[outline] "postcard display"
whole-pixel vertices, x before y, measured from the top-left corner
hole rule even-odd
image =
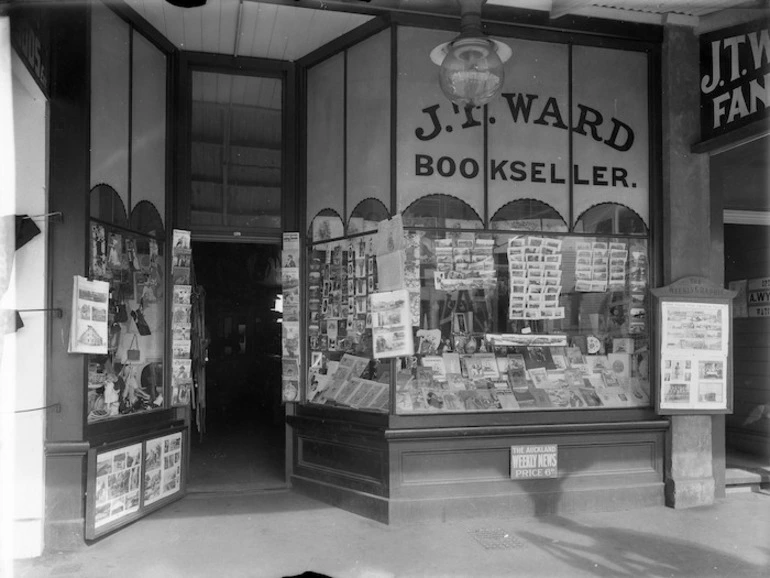
[[[656,300],[656,313],[660,329],[658,337],[659,359],[660,370],[657,376],[657,412],[663,414],[732,413],[732,372],[731,349],[732,302],[737,292],[720,287],[703,278],[687,277],[668,286],[652,290]]]
[[[70,352],[88,353],[87,420],[89,424],[164,407],[165,287],[163,244],[151,236],[115,227],[93,219],[90,224],[89,280],[76,277],[70,339]]]
[[[372,336],[374,327],[370,301],[378,287],[377,267],[374,246],[374,235],[362,235],[353,239],[327,242],[314,245],[309,252],[308,273],[308,332],[309,366],[305,399],[312,403],[379,412],[388,412],[390,397],[390,364],[375,359]],[[377,324],[383,349],[387,344],[388,303],[380,303],[382,315]]]
[[[182,496],[184,487],[183,468],[187,446],[186,430],[176,427],[160,435],[156,433],[146,439],[138,438],[89,450],[88,461],[88,480],[86,510],[86,539],[95,539],[124,525]]]
[[[171,390],[171,406],[184,406],[190,403],[193,382],[191,352],[191,306],[192,287],[191,283],[192,257],[190,231],[173,229],[172,261],[174,286],[173,287],[172,322],[172,367]]]
[[[310,363],[305,397],[310,403],[389,413],[388,385],[394,382],[393,413],[408,414],[644,407],[650,406],[647,239],[641,238],[572,236],[530,233],[397,229],[402,221],[395,217],[396,234],[382,232],[394,226],[389,220],[380,223],[380,233],[313,245],[310,251],[308,301]],[[395,239],[388,248],[381,245]]]
[[[283,305],[282,320],[282,402],[294,402],[299,400],[299,373],[300,361],[299,300],[299,274],[300,254],[299,233],[295,232],[283,233],[282,270],[282,301]]]

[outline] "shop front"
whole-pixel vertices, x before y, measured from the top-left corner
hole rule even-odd
[[[35,200],[44,230],[42,259],[47,262],[41,283],[45,283],[43,302],[21,315],[36,313],[42,324],[31,318],[18,332],[18,348],[42,328],[46,338],[38,345],[17,353],[17,359],[26,359],[27,369],[17,367],[16,382],[30,386],[17,405],[29,414],[14,416],[25,427],[18,430],[16,454],[26,456],[16,478],[17,499],[26,506],[18,513],[42,511],[16,520],[16,547],[40,553],[42,546],[68,548],[82,545],[184,495],[187,440],[186,408],[190,402],[188,383],[173,372],[172,331],[178,296],[168,269],[182,251],[168,217],[170,206],[171,115],[173,46],[102,4],[15,7],[9,12],[14,52],[45,93],[41,114],[24,101],[14,102],[14,110],[23,113],[15,124],[18,157],[25,176],[17,188],[17,198]],[[40,299],[39,290],[28,284],[20,302]],[[34,143],[44,161],[35,160],[30,143]],[[36,481],[45,484],[35,496]],[[36,177],[27,169],[38,166]]]
[[[728,454],[768,457],[770,450],[767,408],[769,402],[767,385],[768,323],[767,293],[770,258],[770,197],[768,193],[767,160],[769,156],[767,74],[770,69],[767,56],[768,24],[765,18],[709,31],[700,36],[701,65],[701,140],[693,146],[693,151],[708,154],[711,192],[713,198],[715,216],[723,225],[725,284],[737,291],[734,310],[735,394],[735,411],[726,420],[726,442]],[[729,48],[733,43],[738,43],[735,49]]]
[[[457,34],[418,19],[394,20],[366,29],[348,45],[331,53],[321,50],[300,63],[306,70],[306,231],[303,298],[306,314],[284,337],[302,343],[304,388],[295,414],[288,419],[296,438],[293,486],[348,509],[390,523],[507,513],[533,514],[635,507],[664,503],[665,436],[670,422],[656,414],[650,384],[656,362],[649,288],[661,284],[660,229],[654,208],[661,202],[660,166],[659,37],[599,39],[590,35],[533,34],[530,30],[499,26],[488,30],[512,49],[500,97],[484,107],[461,108],[448,102],[437,81],[437,68],[426,55]]]
[[[457,35],[458,19],[379,9],[333,42],[295,59],[270,60],[182,51],[122,1],[41,8],[40,70],[46,71],[48,183],[46,204],[28,210],[61,216],[46,229],[48,293],[34,303],[51,313],[45,327],[45,373],[29,403],[45,410],[31,427],[38,445],[25,445],[45,480],[34,516],[48,549],[77,548],[184,496],[189,484],[191,439],[206,412],[200,377],[206,331],[196,327],[195,248],[223,241],[264,245],[274,266],[261,276],[267,303],[282,289],[282,328],[267,347],[255,346],[264,336],[236,315],[255,317],[254,309],[230,310],[229,354],[263,354],[283,395],[277,438],[287,440],[280,483],[370,518],[391,524],[492,515],[525,515],[708,504],[724,493],[724,414],[732,410],[731,326],[726,323],[721,223],[722,202],[709,181],[709,146],[699,123],[699,38],[691,26],[642,24],[582,18],[556,23],[516,13],[490,18],[483,30],[511,49],[499,95],[486,105],[466,107],[447,101],[430,53]],[[691,331],[716,355],[665,352],[660,336]],[[661,319],[661,302],[682,290],[712,297],[707,319],[676,299]],[[251,136],[246,121],[273,132],[270,142]],[[238,103],[222,100],[223,89],[251,96]],[[10,24],[17,26],[29,12],[13,10]],[[747,387],[746,405],[760,399]]]

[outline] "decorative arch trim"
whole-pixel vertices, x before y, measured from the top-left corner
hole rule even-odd
[[[308,235],[313,243],[321,241],[330,240],[343,237],[345,228],[343,220],[339,212],[331,208],[324,208],[317,212],[311,221],[308,231]],[[335,217],[339,224],[339,234],[335,234],[331,229],[332,224],[336,224],[334,220]],[[319,218],[331,219],[323,222],[319,222]],[[325,233],[325,227],[329,227],[329,232]]]
[[[356,211],[360,206],[369,201],[373,201],[379,204],[382,208],[384,212],[387,216],[387,218],[391,218],[390,212],[386,206],[381,200],[374,197],[368,197],[358,202],[350,214],[351,217],[355,215]]]
[[[569,231],[569,226],[564,218],[558,210],[554,206],[539,199],[528,197],[516,199],[505,204],[500,207],[490,219],[490,224],[495,221],[496,216],[503,210],[512,205],[525,201],[529,201],[538,203],[551,209],[564,225],[565,231]]]
[[[357,218],[363,218],[356,215],[356,211],[363,205],[368,202],[373,202],[377,204],[381,210],[381,214],[385,216],[382,220],[386,220],[391,217],[390,212],[382,201],[374,197],[368,197],[358,202],[351,212],[345,225],[346,234],[352,234],[365,232],[369,229],[364,228],[362,231],[351,231],[351,227],[352,219]]]
[[[479,223],[483,225],[483,220],[476,210],[469,204],[462,199],[456,196],[443,193],[434,193],[425,195],[413,201],[404,209],[403,214],[406,215],[410,209],[418,203],[426,199],[435,198],[450,198],[458,201],[464,205],[475,216]]]
[[[639,213],[625,204],[613,202],[601,202],[590,206],[579,215],[576,220],[572,230],[574,231],[585,215],[597,207],[604,206],[615,206],[624,208],[634,214],[644,228],[644,233],[648,234],[649,230],[645,221]],[[620,232],[620,234],[629,234]]]
[[[143,233],[152,235],[158,238],[162,238],[165,237],[165,230],[163,220],[160,213],[152,202],[147,200],[142,200],[135,205],[132,209],[130,217],[130,225],[132,229]],[[152,219],[157,221],[159,229],[154,235],[152,231],[146,230],[142,227],[143,223],[137,222],[140,214],[139,211],[143,210],[145,206],[151,211]]]
[[[111,208],[109,218],[104,218],[103,214],[94,215],[93,210],[90,210],[91,217],[100,219],[118,226],[128,227],[129,221],[125,204],[119,194],[111,185],[104,183],[100,183],[91,188],[89,195],[89,200],[91,205],[93,205],[95,195],[109,194],[110,198],[110,202],[114,203]],[[116,217],[122,218],[122,222],[117,222]],[[116,216],[115,209],[119,209],[119,214]],[[99,200],[101,204],[101,197]]]

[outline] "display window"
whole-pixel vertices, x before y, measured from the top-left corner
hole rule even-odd
[[[453,38],[451,31],[397,24],[397,35],[371,37],[309,66],[307,72],[307,334],[307,372],[302,400],[311,404],[401,414],[582,410],[651,407],[650,396],[650,197],[650,103],[651,53],[645,47],[593,46],[574,41],[547,42],[505,36],[516,57],[510,60],[500,95],[485,106],[460,108],[446,101],[431,60],[414,58]],[[379,78],[366,78],[360,61],[375,62],[391,41],[391,70],[398,70],[383,82],[385,91],[368,90],[375,99],[386,93],[396,100],[389,108],[379,99],[370,123],[351,122],[362,99],[342,98],[356,92],[363,77],[375,87]],[[391,173],[358,173],[375,159],[390,158]]]
[[[165,307],[166,301],[165,245],[162,223],[156,210],[148,202],[138,203],[128,220],[118,197],[109,191],[95,190],[92,194],[92,215],[99,216],[90,220],[89,265],[89,279],[109,283],[107,316],[107,354],[87,354],[87,423],[91,424],[166,407],[164,356],[166,337]]]
[[[646,226],[630,208],[611,203],[594,206],[579,217],[571,234],[560,215],[541,202],[523,199],[502,208],[487,230],[473,210],[455,197],[432,195],[416,201],[402,216],[403,230],[394,247],[382,247],[382,236],[372,233],[313,244],[308,257],[308,331],[309,367],[305,400],[311,403],[361,410],[407,414],[649,407],[649,241]]]

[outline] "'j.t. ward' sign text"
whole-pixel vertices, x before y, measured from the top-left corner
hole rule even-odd
[[[563,184],[570,180],[576,185],[588,185],[598,187],[636,188],[636,184],[629,176],[629,171],[624,167],[598,163],[590,166],[573,165],[571,171],[565,159],[522,160],[515,158],[488,158],[487,177],[490,181],[500,181]],[[505,103],[503,118],[488,117],[488,124],[508,123],[513,131],[518,123],[535,125],[558,130],[569,130],[567,111],[562,110],[557,99],[534,94],[502,93],[501,97]],[[633,148],[636,134],[630,125],[614,117],[606,118],[598,109],[582,104],[577,104],[572,123],[572,133],[578,138],[589,138],[613,151],[623,153]],[[455,105],[433,104],[422,109],[422,123],[415,128],[414,135],[419,141],[426,143],[454,130],[456,124],[460,131],[482,127],[481,110],[477,108],[460,109]],[[416,177],[436,177],[474,179],[482,173],[483,169],[480,153],[461,157],[416,151],[414,158],[414,169]],[[449,123],[449,118],[456,119],[459,114],[460,122]]]

